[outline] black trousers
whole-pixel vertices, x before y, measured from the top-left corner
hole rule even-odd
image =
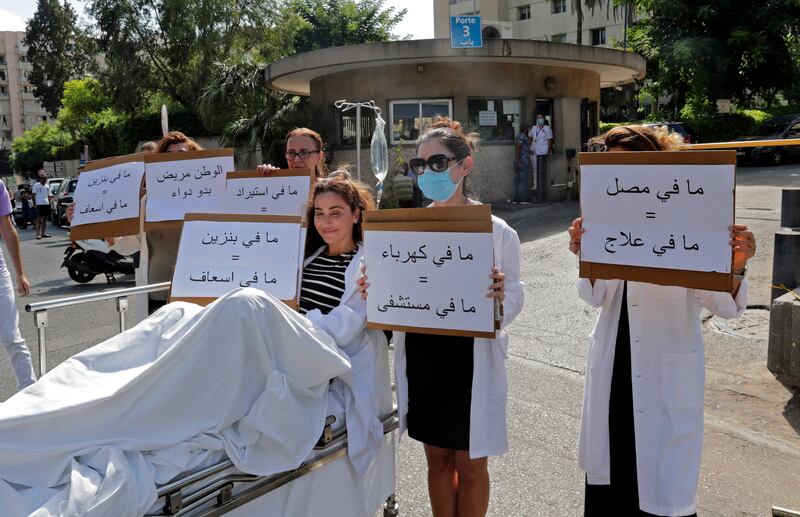
[[[609,436],[611,485],[593,485],[585,484],[585,504],[584,517],[655,517],[651,514],[640,510],[639,505],[632,385],[629,322],[627,308],[627,281],[624,286],[616,344],[609,401]],[[697,517],[695,513],[686,517]]]

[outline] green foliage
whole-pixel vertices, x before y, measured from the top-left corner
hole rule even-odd
[[[756,6],[750,2],[733,2],[726,0],[635,0],[637,7],[649,14],[635,23],[629,34],[633,50],[648,58],[648,76],[659,84],[659,91],[672,94],[672,106],[680,108],[689,103],[694,114],[714,116],[717,98],[731,99],[741,106],[750,106],[757,102],[764,102],[769,106],[776,104],[780,98],[795,91],[799,73],[795,40],[800,30],[800,3],[796,0],[778,0],[760,3]]]
[[[75,136],[79,136],[83,128],[92,126],[94,122],[93,117],[102,112],[111,104],[110,100],[105,94],[99,82],[95,79],[88,78],[77,80],[69,81],[64,84],[64,92],[61,100],[62,108],[59,112],[57,119],[62,128]]]
[[[283,11],[287,16],[292,14],[299,19],[299,28],[294,37],[294,51],[305,52],[322,48],[372,42],[386,41],[394,39],[391,32],[407,13],[406,9],[396,11],[393,7],[384,8],[385,0],[291,0]]]
[[[34,87],[33,92],[42,105],[54,118],[62,107],[60,102],[64,85],[69,79],[81,75],[92,68],[92,43],[78,27],[76,13],[67,2],[60,3],[56,0],[38,0],[37,9],[33,17],[28,22],[24,42],[28,47],[27,56],[33,67],[29,80]]]
[[[68,134],[54,125],[42,122],[27,131],[12,142],[11,164],[16,173],[30,177],[42,166],[44,161],[51,161],[68,157],[72,149],[73,141]]]
[[[619,126],[635,123],[630,121],[624,122],[602,122],[602,120],[599,124],[599,134],[603,134],[612,129]]]
[[[95,17],[98,39],[107,64],[101,76],[116,107],[123,112],[135,112],[143,106],[152,92],[164,93],[187,110],[194,109],[201,93],[208,83],[208,71],[213,63],[251,52],[257,53],[263,45],[280,41],[272,32],[283,30],[282,20],[276,17],[279,5],[277,0],[90,0],[88,10]]]

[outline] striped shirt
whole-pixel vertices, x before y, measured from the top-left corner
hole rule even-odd
[[[304,268],[300,296],[300,313],[305,314],[314,309],[319,309],[323,314],[327,314],[340,303],[345,290],[345,271],[359,249],[350,252],[329,257],[322,252]]]

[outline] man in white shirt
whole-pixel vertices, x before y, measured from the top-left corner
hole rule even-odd
[[[537,113],[536,120],[536,124],[529,130],[528,135],[530,142],[530,153],[534,176],[533,188],[534,192],[534,202],[541,203],[546,201],[546,195],[548,179],[548,156],[552,152],[554,139],[552,131],[549,125],[545,125],[544,115]]]
[[[37,231],[37,239],[47,238],[51,236],[45,233],[46,226],[46,222],[50,214],[50,200],[52,196],[50,188],[47,184],[47,177],[43,170],[39,170],[39,175],[38,182],[31,188],[34,195],[37,212],[37,218],[38,222]]]

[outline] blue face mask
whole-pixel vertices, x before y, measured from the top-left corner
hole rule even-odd
[[[429,198],[435,201],[446,201],[453,195],[459,183],[453,183],[450,177],[450,169],[440,172],[433,172],[430,168],[426,168],[424,173],[419,177],[418,184],[424,195]]]

